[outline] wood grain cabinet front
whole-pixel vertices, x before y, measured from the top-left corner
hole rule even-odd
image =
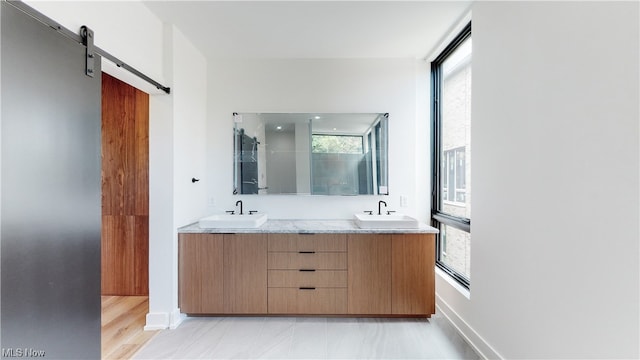
[[[318,315],[347,314],[347,288],[323,288],[301,287],[299,288],[269,288],[269,313],[274,314],[295,314]]]
[[[190,314],[265,314],[267,310],[267,245],[266,234],[179,234],[179,305],[182,312]]]
[[[435,313],[435,234],[393,234],[392,239],[392,314],[399,315],[430,315]]]
[[[347,250],[345,234],[268,234],[268,305],[269,313],[276,314],[345,314],[347,310]]]
[[[347,249],[346,234],[302,234],[269,234],[268,251],[273,252],[346,252]]]
[[[269,269],[287,269],[291,270],[308,269],[323,269],[327,270],[334,269],[347,269],[347,253],[345,252],[287,252],[268,252],[268,263]]]
[[[435,256],[435,238],[433,234],[348,234],[348,310],[351,315],[388,315],[429,316],[435,313],[435,280],[434,276]]]
[[[223,273],[224,241],[223,235],[213,234],[179,234],[179,240],[178,269],[179,275],[179,304],[181,312],[192,314],[224,313],[223,293],[224,283]]]
[[[277,234],[185,234],[179,235],[179,300],[181,311],[190,314],[289,314],[369,316],[429,316],[435,312],[435,234]]]
[[[326,270],[304,269],[299,270],[268,270],[268,281],[269,287],[317,287],[330,288],[334,287],[347,288],[347,270]]]
[[[387,234],[349,234],[348,239],[348,308],[349,314],[362,315],[391,314],[391,277],[392,265],[391,260],[392,236]]]
[[[250,314],[263,314],[267,312],[267,236],[263,234],[224,234],[224,307],[225,313]]]

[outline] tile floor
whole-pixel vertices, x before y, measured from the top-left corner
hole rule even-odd
[[[298,317],[189,317],[176,330],[165,330],[159,333],[135,355],[133,359],[475,359],[480,358],[443,318],[437,315],[429,319],[336,318]]]

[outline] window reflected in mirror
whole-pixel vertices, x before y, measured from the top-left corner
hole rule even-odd
[[[325,113],[234,113],[234,194],[294,194],[317,195],[388,195],[388,190],[388,114],[378,113],[329,114]]]

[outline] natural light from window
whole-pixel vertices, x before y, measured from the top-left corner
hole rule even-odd
[[[472,41],[469,37],[462,42],[456,48],[441,64],[441,116],[440,123],[441,145],[439,151],[440,168],[439,172],[440,196],[439,212],[458,219],[471,219],[471,213],[471,136],[470,132],[471,116],[471,73]],[[455,272],[470,280],[470,232],[462,230],[448,224],[440,224],[441,240],[439,261]]]

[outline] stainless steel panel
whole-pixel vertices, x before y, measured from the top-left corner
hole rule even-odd
[[[84,48],[18,11],[5,2],[1,2],[1,191],[0,233],[1,253],[1,289],[0,338],[3,355],[8,357],[27,350],[44,352],[45,358],[86,359],[100,359],[100,211],[101,203],[100,176],[101,76],[91,78],[84,75]],[[99,72],[101,60],[97,57],[96,64]]]

